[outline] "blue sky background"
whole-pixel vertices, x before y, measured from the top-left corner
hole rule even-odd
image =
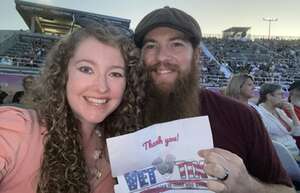
[[[199,23],[204,34],[221,34],[223,30],[235,26],[243,27],[246,26],[252,27],[250,33],[254,35],[268,35],[268,22],[262,20],[263,17],[274,18],[278,18],[277,22],[272,23],[271,28],[271,35],[284,36],[300,36],[300,0],[224,0],[118,0],[120,1],[112,0],[28,0],[28,1],[72,9],[119,17],[126,18],[131,20],[131,27],[133,30],[143,16],[156,8],[160,8],[166,5],[173,7],[179,8],[191,14]],[[14,0],[0,0],[0,29],[28,29],[23,20],[16,10]]]

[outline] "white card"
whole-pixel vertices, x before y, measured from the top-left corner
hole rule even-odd
[[[213,142],[209,121],[207,116],[184,119],[153,125],[133,133],[107,139],[108,150],[113,176],[118,178],[118,185],[115,186],[115,192],[125,193],[138,192],[148,193],[161,192],[196,192],[208,192],[206,185],[206,181],[211,179],[203,172],[203,159],[198,156],[197,152],[202,149],[213,148]]]

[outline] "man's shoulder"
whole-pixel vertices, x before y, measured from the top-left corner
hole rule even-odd
[[[24,93],[24,91],[17,91],[15,94],[15,96],[23,95]]]
[[[203,100],[207,102],[209,101],[213,101],[217,103],[220,103],[226,105],[235,105],[242,108],[246,105],[244,105],[240,102],[236,100],[229,97],[223,95],[219,92],[218,91],[214,91],[207,89],[204,88],[200,89],[200,100]]]
[[[253,108],[238,101],[229,97],[225,96],[220,93],[206,89],[200,89],[200,96],[199,96],[201,108],[206,111],[217,111],[215,110],[227,112],[225,113],[229,115],[241,113],[243,113],[240,115],[253,114],[254,109]]]
[[[299,118],[300,116],[300,107],[296,105],[293,105],[296,113]]]
[[[5,98],[8,94],[5,92],[0,90],[0,99],[3,98]]]

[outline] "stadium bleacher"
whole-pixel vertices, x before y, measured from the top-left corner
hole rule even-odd
[[[300,60],[300,40],[267,40],[269,39],[261,40],[249,40],[245,41],[213,38],[204,38],[203,42],[219,63],[223,63],[229,66],[232,71],[232,73],[245,72],[249,73],[254,76],[256,85],[261,85],[264,81],[281,83],[284,87],[296,79],[300,78],[299,68]],[[224,78],[224,74],[220,73],[218,64],[205,56],[203,56],[204,60],[202,65],[205,73],[204,84],[212,86],[216,83],[221,83],[217,86],[221,87],[227,84],[228,79]],[[270,46],[270,44],[276,46]]]
[[[15,41],[13,43],[4,41],[2,45],[6,47],[7,49],[2,51],[2,53],[0,53],[3,57],[9,57],[11,61],[11,65],[18,66],[22,66],[41,67],[42,64],[45,58],[47,52],[54,44],[59,38],[55,36],[43,35],[44,34],[25,32],[18,32],[13,35],[17,37],[13,37],[11,38]],[[9,40],[6,41],[10,41],[10,38]]]

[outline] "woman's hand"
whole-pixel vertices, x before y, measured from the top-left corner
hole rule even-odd
[[[286,101],[282,101],[279,105],[278,107],[284,110],[285,110],[291,114],[292,114],[296,111],[294,111],[294,106],[290,103]]]

